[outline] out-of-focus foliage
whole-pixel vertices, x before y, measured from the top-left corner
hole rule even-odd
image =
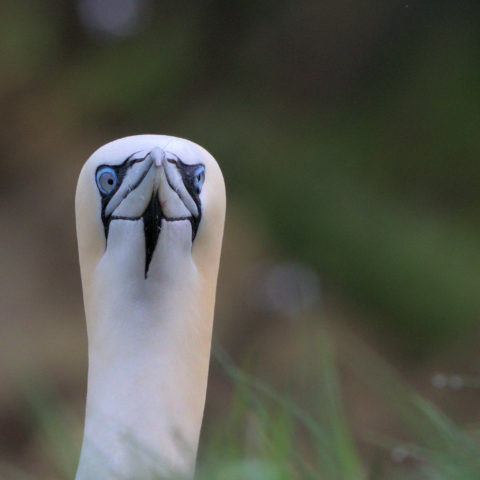
[[[42,368],[74,405],[83,405],[86,347],[74,231],[73,202],[76,177],[83,162],[94,149],[114,138],[139,133],[163,133],[189,138],[206,147],[218,159],[226,178],[229,206],[217,306],[216,334],[238,363],[250,353],[268,378],[297,392],[310,413],[320,397],[314,386],[320,358],[303,350],[323,322],[341,337],[345,324],[403,362],[402,371],[425,390],[424,376],[440,363],[446,371],[461,364],[475,370],[477,323],[480,307],[480,231],[479,223],[480,137],[477,132],[480,107],[480,3],[466,0],[407,1],[299,0],[256,1],[186,0],[180,3],[139,0],[13,1],[0,1],[0,235],[3,254],[0,258],[0,384],[0,450],[37,471],[44,453],[26,405],[18,400],[17,379],[39,375]],[[300,262],[320,277],[322,314],[307,322],[300,315],[287,318],[248,304],[246,292],[251,267],[280,260]],[[366,428],[379,426],[398,432],[365,397],[364,384],[378,376],[386,380],[390,371],[374,369],[378,361],[370,359],[358,385],[347,388],[343,399],[361,451],[358,455],[349,440],[335,387],[329,402],[332,422],[320,420],[338,434],[330,457],[332,469],[369,470],[376,460],[362,441]],[[440,478],[444,466],[451,478],[462,478],[454,451],[428,442],[442,430],[447,441],[467,442],[468,469],[479,447],[429,406],[424,408],[431,421],[419,440],[435,473],[412,468],[415,478]],[[278,467],[277,460],[289,461],[296,425],[280,404],[253,403],[268,434],[260,445],[266,462],[240,465],[237,473]],[[213,370],[205,424],[214,445],[216,440],[237,459],[244,443],[230,445],[214,430],[225,387]],[[385,381],[378,390],[396,399],[405,424],[415,426],[424,403],[411,406],[410,395]],[[461,404],[441,398],[464,421],[479,400],[468,392]],[[55,450],[62,441],[47,408],[41,419]],[[235,383],[239,399],[232,429],[243,423],[246,393]],[[63,472],[74,468],[67,454],[60,454]],[[352,347],[353,367],[362,348]],[[341,357],[350,352],[350,345],[341,347]],[[381,471],[376,478],[394,478]],[[80,419],[81,410],[67,414]],[[452,366],[451,350],[459,362]],[[251,283],[261,292],[261,281]],[[81,436],[79,424],[73,435]]]
[[[247,199],[255,207],[285,253],[315,265],[325,282],[356,303],[371,310],[383,326],[402,338],[405,346],[418,353],[471,329],[479,313],[480,232],[478,227],[479,137],[476,132],[480,95],[477,87],[480,73],[478,31],[479,8],[472,2],[371,2],[367,5],[353,2],[244,2],[196,1],[167,4],[140,2],[146,10],[143,19],[127,37],[92,31],[78,19],[78,3],[50,2],[3,2],[0,24],[4,116],[16,108],[35,108],[37,121],[50,116],[60,132],[69,127],[100,131],[112,137],[146,131],[171,133],[192,138],[212,151],[221,161],[230,195]],[[33,106],[23,97],[26,90],[35,92]],[[4,174],[2,184],[15,181]],[[105,9],[106,18],[115,12]]]
[[[319,380],[315,410],[309,413],[287,396],[276,391],[267,384],[239,369],[221,349],[216,351],[215,358],[234,387],[228,414],[224,420],[213,425],[203,435],[196,475],[198,479],[267,480],[334,480],[343,479],[464,480],[476,479],[480,474],[478,426],[462,429],[443,414],[432,404],[414,393],[386,363],[352,336],[348,340],[358,355],[348,360],[349,366],[377,394],[377,398],[386,405],[393,417],[399,417],[409,432],[410,441],[404,444],[397,438],[372,434],[370,441],[391,454],[394,465],[387,465],[383,462],[368,466],[360,459],[343,412],[342,398],[331,348],[326,341],[326,332],[323,332],[322,339],[317,346]],[[49,455],[57,472],[56,479],[71,478],[75,469],[75,458],[78,448],[72,440],[71,432],[74,421],[68,416],[68,409],[55,396],[55,392],[44,385],[35,392],[28,386],[25,393],[29,400],[32,422],[43,447],[44,454]],[[31,477],[8,463],[0,460],[0,475],[7,480],[33,480],[37,475]],[[164,476],[156,473],[156,461],[152,459],[151,480],[167,480]]]

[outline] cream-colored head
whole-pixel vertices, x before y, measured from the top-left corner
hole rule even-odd
[[[98,149],[86,162],[79,177],[76,198],[77,234],[89,340],[89,375],[85,435],[77,478],[105,478],[113,472],[122,472],[122,478],[145,478],[147,469],[127,445],[125,435],[137,446],[141,445],[166,468],[188,474],[192,472],[203,410],[207,378],[216,285],[225,213],[225,191],[222,174],[216,162],[208,152],[192,142],[174,137],[155,135],[139,135],[116,140]]]
[[[225,189],[222,174],[214,158],[203,148],[187,140],[163,135],[139,135],[120,139],[102,146],[86,161],[79,178],[76,197],[77,232],[83,280],[88,280],[103,256],[107,247],[109,226],[119,218],[141,219],[147,211],[154,195],[158,200],[162,208],[161,218],[166,220],[182,218],[191,219],[191,226],[198,229],[192,242],[192,257],[199,268],[206,271],[216,267],[220,251],[225,211]],[[96,177],[102,167],[106,167],[104,175],[105,185],[112,190],[103,193]],[[116,186],[108,185],[110,168],[117,177]],[[187,182],[201,191],[197,194],[187,187]],[[127,245],[130,239],[126,237],[121,240]]]

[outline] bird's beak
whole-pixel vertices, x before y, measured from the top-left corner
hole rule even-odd
[[[110,200],[105,209],[105,217],[131,219],[140,218],[143,212],[146,208],[151,198],[154,187],[155,179],[155,171],[151,157],[148,155],[140,159],[132,159],[132,164],[126,173],[119,188]]]
[[[143,220],[146,251],[146,273],[160,234],[163,221],[170,222],[186,221],[191,223],[191,239],[193,243],[201,218],[200,200],[193,198],[195,192],[190,171],[198,166],[191,166],[184,163],[173,153],[165,151],[158,146],[149,151],[137,152],[126,160],[124,169],[119,180],[121,184],[105,206],[102,216],[107,238],[111,221],[136,221]]]
[[[164,215],[167,220],[170,218],[174,219],[187,218],[191,217],[198,218],[199,212],[197,205],[186,188],[181,175],[177,167],[177,160],[174,155],[164,151],[160,147],[156,147],[149,153],[157,169],[156,180],[156,188],[160,204]]]
[[[147,153],[139,152],[131,159],[133,163],[127,172],[120,187],[111,199],[105,209],[105,216],[114,219],[133,219],[141,217],[152,200],[152,196],[156,194],[164,217],[176,219],[193,217],[198,219],[199,213],[198,208],[185,186],[181,175],[176,165],[177,160],[172,155],[167,153],[158,146]]]

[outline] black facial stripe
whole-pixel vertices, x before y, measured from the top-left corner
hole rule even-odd
[[[164,217],[165,219],[166,220],[170,222],[183,221],[192,219],[191,218],[191,216],[185,216],[183,217]]]
[[[141,150],[140,150],[131,154],[125,161],[128,162],[136,163],[140,161],[144,160],[149,153],[143,157],[140,157],[136,159],[132,160],[131,160],[136,154],[140,153]]]
[[[143,215],[143,219],[145,240],[145,251],[146,255],[145,264],[145,278],[147,277],[149,266],[158,241],[161,228],[161,224],[162,218],[164,218],[158,198],[158,196],[155,191]]]
[[[137,221],[144,217],[133,217],[117,216],[113,216],[112,214],[111,219],[112,220],[122,220],[133,221]]]

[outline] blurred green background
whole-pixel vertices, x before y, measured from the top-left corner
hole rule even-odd
[[[463,422],[478,419],[480,400],[476,390],[435,389],[430,383],[435,371],[476,375],[479,366],[478,351],[480,300],[480,161],[479,113],[480,109],[480,3],[471,1],[323,0],[230,1],[208,0],[169,2],[138,0],[19,1],[3,0],[0,6],[0,241],[0,458],[31,471],[50,471],[21,385],[35,382],[52,384],[79,423],[76,438],[80,438],[86,375],[86,339],[75,241],[73,200],[77,175],[84,161],[99,146],[118,137],[141,133],[162,133],[188,138],[204,146],[216,157],[224,172],[229,200],[215,327],[216,340],[234,357],[283,391],[293,392],[305,405],[316,404],[313,383],[317,369],[312,341],[326,329],[336,346],[338,362],[356,348],[345,338],[354,333],[396,366],[413,386]],[[363,434],[371,429],[399,431],[364,390],[364,384],[340,366],[347,414],[365,459],[376,457],[371,447],[362,443]],[[229,388],[217,365],[212,369],[205,427],[209,429],[226,404]]]

